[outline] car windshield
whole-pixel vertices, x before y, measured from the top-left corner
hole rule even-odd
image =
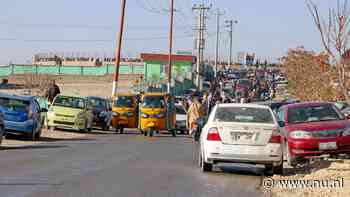
[[[164,100],[163,96],[145,96],[143,102],[142,107],[147,108],[163,108],[165,103]]]
[[[242,107],[218,107],[216,112],[215,115],[214,120],[216,120],[220,122],[233,122],[252,123],[274,123],[274,120],[272,115],[269,109],[263,108]]]
[[[133,106],[133,97],[131,96],[118,96],[114,101],[114,107],[123,107],[132,108]]]
[[[73,108],[84,109],[85,107],[85,100],[82,98],[74,97],[62,96],[58,96],[54,101],[53,106],[57,106]]]
[[[107,107],[107,103],[104,99],[96,98],[90,98],[89,101],[89,107],[96,108],[105,108]]]
[[[342,120],[346,119],[336,110],[336,107],[330,104],[326,104],[328,105],[309,106],[303,107],[292,108],[288,110],[288,123],[293,124],[304,123],[311,122],[332,121],[338,120]]]
[[[28,101],[19,100],[15,99],[5,98],[0,98],[0,108],[2,108],[9,111],[20,112],[27,112],[29,109],[30,102]]]

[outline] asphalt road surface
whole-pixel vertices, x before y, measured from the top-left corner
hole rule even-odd
[[[197,146],[189,138],[182,136],[175,138],[165,135],[158,136],[151,139],[137,134],[116,135],[112,134],[97,134],[93,137],[45,143],[37,145],[20,147],[2,147],[0,151],[0,197],[7,197],[122,197],[206,197],[263,196],[259,188],[261,180],[261,169],[244,166],[223,166],[210,173],[202,173],[197,166]]]

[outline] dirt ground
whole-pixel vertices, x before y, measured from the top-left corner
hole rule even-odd
[[[329,159],[312,163],[310,166],[298,168],[293,170],[288,175],[284,176],[273,176],[272,179],[275,183],[273,189],[269,191],[265,191],[266,196],[279,197],[346,197],[350,196],[350,160],[346,159],[340,160],[342,159],[336,160]],[[281,188],[276,182],[281,181],[279,180],[307,181],[303,183],[309,184],[314,186],[299,188],[294,188],[289,184],[290,188]],[[319,181],[323,181],[322,184],[325,184],[323,188],[318,185]],[[301,184],[294,182],[297,186],[301,187]]]

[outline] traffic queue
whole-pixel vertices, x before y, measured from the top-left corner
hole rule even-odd
[[[222,163],[243,163],[264,165],[267,173],[282,174],[284,160],[292,167],[309,162],[311,158],[327,156],[334,157],[350,156],[350,117],[346,112],[349,105],[342,103],[316,102],[303,103],[297,100],[275,100],[276,90],[282,87],[286,87],[287,82],[281,76],[268,79],[266,77],[250,79],[243,76],[228,78],[226,74],[216,78],[204,91],[188,91],[187,95],[177,96],[155,91],[142,92],[138,94],[128,93],[118,93],[109,99],[93,96],[86,97],[67,95],[60,92],[54,81],[48,90],[47,96],[49,104],[40,97],[30,96],[22,96],[0,93],[0,137],[10,134],[22,134],[33,140],[40,139],[42,129],[46,126],[52,133],[57,129],[68,129],[90,133],[95,127],[107,132],[111,129],[116,133],[123,134],[131,129],[138,130],[141,134],[151,137],[160,133],[167,133],[174,137],[179,134],[189,134],[195,141],[199,141],[198,162],[200,169],[204,172],[211,171],[214,165]],[[180,115],[185,117],[180,119]]]

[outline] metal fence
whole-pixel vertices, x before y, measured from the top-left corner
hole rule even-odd
[[[7,66],[0,66],[0,77],[6,77],[11,75],[28,74],[28,73],[33,74],[38,74],[61,75],[97,75],[95,76],[102,75],[113,74],[115,71],[115,65],[106,65],[99,67],[75,66],[53,66],[31,65],[9,65]],[[120,74],[144,74],[144,66],[136,65],[121,65],[119,70]]]

